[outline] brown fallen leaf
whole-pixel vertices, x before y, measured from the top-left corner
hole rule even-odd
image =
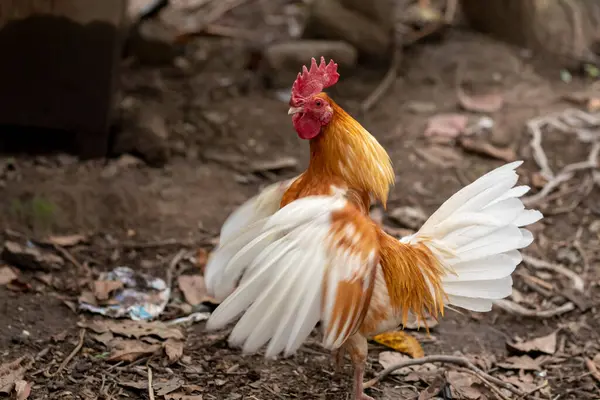
[[[7,363],[0,364],[0,394],[4,394],[9,395],[13,390],[17,382],[23,379],[25,372],[30,368],[33,363],[33,359],[27,355]]]
[[[444,139],[454,139],[462,134],[466,131],[468,121],[468,117],[461,114],[439,114],[429,118],[424,134],[425,137],[440,137]]]
[[[408,355],[414,358],[419,358],[424,356],[424,352],[419,342],[412,336],[403,331],[395,331],[391,332],[387,332],[377,335],[373,339],[374,341],[397,351]]]
[[[506,358],[505,360],[496,364],[498,367],[509,370],[541,370],[541,361],[543,361],[540,356],[539,359],[534,359],[527,355],[522,356],[514,356]]]
[[[164,396],[172,392],[173,392],[182,387],[185,382],[182,378],[173,378],[167,381],[155,381],[152,386],[156,392],[156,396]]]
[[[178,285],[188,303],[193,306],[200,304],[206,296],[206,292],[207,292],[203,276],[199,275],[182,275],[178,277]]]
[[[159,344],[149,344],[141,341],[135,340],[115,338],[108,344],[111,349],[110,354],[106,361],[119,361],[132,362],[142,357],[152,355],[158,351],[163,347]]]
[[[427,363],[422,365],[417,365],[399,369],[391,373],[393,375],[399,375],[403,376],[402,380],[408,382],[413,382],[422,380],[429,381],[430,378],[438,373],[437,368],[433,363]],[[411,359],[409,356],[395,351],[384,351],[379,354],[378,359],[379,363],[384,369]]]
[[[168,339],[163,345],[165,353],[167,356],[170,364],[174,363],[180,359],[183,355],[184,345],[183,341]]]
[[[539,352],[552,355],[556,352],[557,346],[557,332],[554,332],[546,336],[540,337],[529,341],[525,341],[516,343],[506,343],[509,350],[525,353],[534,352]]]
[[[112,293],[116,290],[123,288],[124,284],[120,281],[101,280],[93,282],[93,290],[94,296],[97,300],[101,301],[105,301],[109,299]]]
[[[0,267],[0,285],[6,285],[17,279],[18,277],[11,267],[7,266],[2,266],[4,267]]]
[[[500,110],[504,104],[504,100],[502,95],[498,93],[478,94],[467,94],[460,86],[457,90],[457,96],[460,106],[468,111],[487,113],[492,113]]]
[[[434,380],[425,390],[421,391],[417,400],[432,400],[438,398],[438,394],[442,391],[447,384],[447,382],[444,376],[440,375],[434,379]]]
[[[73,234],[71,235],[64,235],[50,236],[43,241],[45,243],[51,244],[63,247],[70,247],[87,241],[87,236],[82,234]]]
[[[148,381],[146,380],[134,381],[127,380],[123,380],[125,381],[118,381],[118,385],[125,387],[140,390],[147,390],[148,386]]]
[[[93,291],[88,290],[84,290],[79,296],[78,299],[79,303],[85,303],[93,305],[98,305],[98,303],[95,295]]]
[[[538,172],[536,172],[531,175],[531,177],[530,181],[532,186],[537,189],[543,188],[547,183],[549,181]]]
[[[15,395],[15,400],[26,400],[29,396],[31,393],[32,383],[24,380],[19,380],[15,382],[15,389],[14,387]]]
[[[137,339],[144,336],[155,336],[164,339],[176,339],[181,340],[185,337],[179,328],[169,326],[159,321],[147,322],[142,321],[120,320],[96,319],[95,320],[79,322],[77,326],[87,328],[97,333],[111,332],[114,334]]]
[[[99,334],[90,334],[91,337],[98,342],[103,344],[107,346],[114,338],[114,335],[109,331],[110,332],[106,332]]]
[[[472,386],[478,382],[478,380],[472,374],[464,372],[454,371],[452,370],[447,372],[447,380],[451,387],[452,387],[453,391],[457,393],[454,397],[458,398],[462,398],[470,400],[484,400],[485,398],[483,394],[477,389]]]
[[[516,153],[511,147],[501,148],[497,147],[486,141],[485,139],[481,138],[462,137],[457,141],[461,147],[467,151],[497,159],[507,162],[511,162],[516,160]]]
[[[535,389],[538,385],[534,383],[534,379],[532,375],[528,374],[521,374],[518,376],[512,376],[504,377],[504,381],[512,384],[526,393],[531,391]]]
[[[171,393],[164,396],[165,400],[203,400],[203,395],[188,395],[184,393],[180,392],[174,392],[176,393]]]

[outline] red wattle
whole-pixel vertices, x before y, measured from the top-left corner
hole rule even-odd
[[[313,138],[317,136],[320,132],[321,128],[321,124],[318,120],[311,117],[305,114],[295,114],[292,118],[293,123],[294,127],[297,132],[298,136],[302,139],[308,140]]]

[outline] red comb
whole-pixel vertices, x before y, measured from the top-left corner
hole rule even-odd
[[[306,66],[303,66],[302,73],[299,73],[292,87],[292,92],[291,103],[296,103],[297,101],[305,99],[320,92],[325,88],[332,86],[338,81],[340,75],[337,71],[337,65],[332,59],[327,65],[324,57],[321,57],[320,64],[318,67],[315,58],[311,58],[311,65],[309,71]]]

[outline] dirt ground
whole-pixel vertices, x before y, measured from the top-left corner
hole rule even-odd
[[[328,354],[319,348],[316,337],[293,358],[267,362],[259,356],[241,357],[238,351],[227,347],[226,332],[204,333],[202,322],[184,326],[185,344],[181,359],[169,365],[163,356],[143,357],[132,363],[107,361],[108,349],[88,328],[80,348],[78,323],[98,317],[73,310],[78,298],[99,273],[124,265],[165,279],[170,261],[182,248],[194,255],[201,247],[209,250],[226,215],[265,184],[299,174],[307,163],[307,144],[298,139],[286,114],[287,104],[245,69],[250,47],[241,39],[206,38],[194,40],[173,66],[152,67],[124,61],[122,108],[154,106],[167,123],[171,156],[164,167],[152,167],[130,157],[82,162],[68,155],[35,156],[0,156],[0,226],[6,228],[1,239],[21,242],[57,235],[85,234],[87,241],[59,248],[47,246],[44,251],[58,255],[65,263],[57,269],[18,268],[19,280],[0,287],[0,364],[28,354],[35,359],[23,377],[32,384],[31,399],[147,399],[147,365],[152,369],[155,382],[177,382],[177,391],[205,399],[350,399],[350,365],[346,365],[344,374],[335,374]],[[488,115],[496,122],[489,141],[499,146],[509,145],[525,163],[519,170],[524,184],[540,187],[525,125],[528,120],[572,107],[562,96],[591,87],[591,81],[576,77],[569,84],[561,80],[558,70],[534,63],[521,51],[469,32],[452,31],[440,42],[417,45],[404,54],[398,79],[391,89],[371,111],[362,116],[358,107],[385,74],[385,66],[378,70],[341,71],[342,79],[330,94],[344,107],[356,116],[390,152],[398,181],[390,196],[389,211],[404,206],[421,207],[428,215],[461,186],[503,162],[469,152],[457,145],[434,145],[423,136],[427,121],[436,114],[460,112],[476,120],[481,114],[459,111],[456,92],[457,67],[464,82],[476,90],[501,92],[505,101],[502,109]],[[584,292],[576,292],[565,275],[523,264],[516,270],[514,301],[532,310],[551,310],[571,300],[575,309],[554,317],[523,317],[498,309],[482,315],[451,311],[430,333],[410,331],[422,344],[426,354],[459,354],[482,361],[486,372],[510,382],[520,382],[529,399],[600,399],[600,374],[590,366],[600,350],[599,288],[600,278],[600,190],[586,171],[576,174],[538,205],[548,217],[533,227],[537,241],[526,250],[528,255],[554,263],[559,262],[585,282]],[[572,135],[549,129],[544,135],[544,148],[554,170],[586,158],[591,146]],[[557,348],[543,356],[546,362],[530,368],[504,368],[497,366],[515,353],[506,344],[533,339],[557,332]],[[415,398],[431,380],[388,377],[367,392],[377,399]],[[232,12],[223,23],[234,23],[269,34],[280,34],[281,26],[264,27],[247,16],[257,12],[250,4]],[[178,289],[160,319],[169,320],[191,312]],[[250,172],[252,166],[286,157],[297,159],[298,165],[279,171]],[[372,343],[366,380],[383,370],[377,359],[385,347]],[[476,391],[455,392],[453,398],[480,399],[498,396],[475,385]],[[174,277],[197,270],[198,257],[186,257],[174,271]],[[76,353],[54,377],[47,370],[55,371],[75,348]],[[158,394],[156,398],[185,398]],[[444,366],[434,372],[443,377]],[[506,398],[518,397],[505,391]]]

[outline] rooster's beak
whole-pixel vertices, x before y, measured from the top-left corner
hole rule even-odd
[[[288,111],[288,115],[292,115],[303,111],[302,107],[290,107]]]

